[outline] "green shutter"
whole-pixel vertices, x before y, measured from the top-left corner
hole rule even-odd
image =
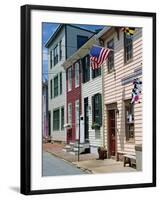
[[[99,94],[99,114],[100,112],[99,120],[101,126],[102,124],[102,96],[103,95]]]

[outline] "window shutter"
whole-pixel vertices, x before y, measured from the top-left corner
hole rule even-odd
[[[102,96],[103,95],[99,94],[99,114],[100,112],[99,121],[100,125],[102,125]]]

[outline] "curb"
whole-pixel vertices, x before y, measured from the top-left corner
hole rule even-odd
[[[60,157],[55,153],[51,152],[47,150],[44,151],[52,155],[53,155],[58,158],[71,165],[77,167],[75,168],[81,169],[81,170],[90,174],[93,174],[91,169],[90,171],[89,169],[80,167],[76,164],[70,161],[66,160],[65,159]]]

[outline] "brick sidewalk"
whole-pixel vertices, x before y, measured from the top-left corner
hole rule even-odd
[[[49,143],[44,143],[43,146],[43,151],[49,152],[50,153],[62,159],[66,160],[70,162],[76,162],[78,159],[78,155],[73,155],[68,152],[63,151],[64,146],[65,146],[64,144],[54,143],[53,144]],[[94,160],[98,158],[98,155],[89,153],[85,154],[80,154],[79,159],[79,161],[92,160]]]

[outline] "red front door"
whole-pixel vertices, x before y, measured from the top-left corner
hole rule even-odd
[[[108,135],[109,133],[108,137],[109,141],[108,139],[109,153],[110,156],[115,156],[115,141],[116,137],[115,130],[115,110],[108,110]]]

